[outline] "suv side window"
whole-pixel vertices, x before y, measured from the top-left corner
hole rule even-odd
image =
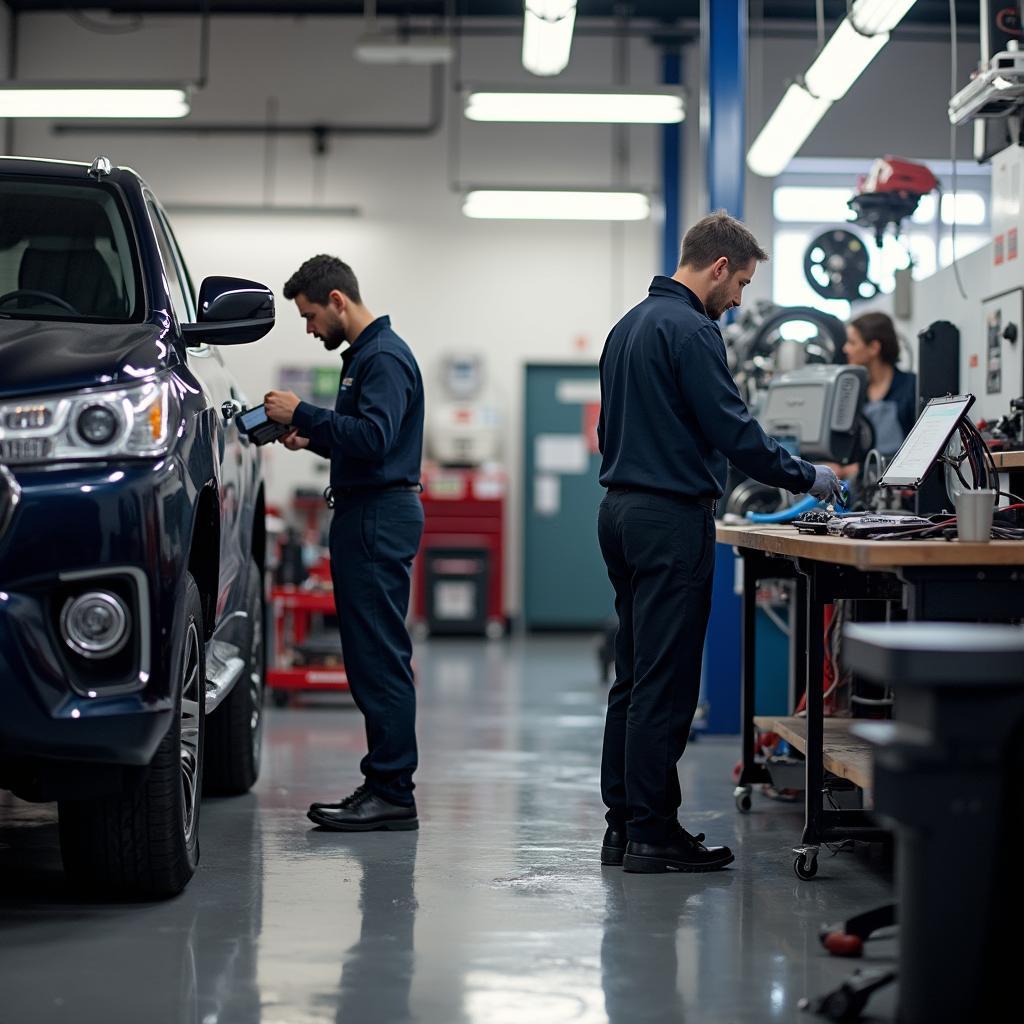
[[[171,301],[179,323],[190,323],[194,321],[193,303],[188,281],[182,271],[174,246],[167,233],[164,222],[159,210],[151,199],[147,199],[147,205],[159,248],[168,284]]]

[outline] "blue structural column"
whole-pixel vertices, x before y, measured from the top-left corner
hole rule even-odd
[[[747,18],[748,0],[702,0],[701,16],[704,76],[702,104],[702,138],[706,156],[706,183],[709,211],[724,209],[737,218],[743,217],[747,46],[748,29]],[[728,545],[717,545],[712,610],[705,651],[702,699],[707,708],[706,729],[714,734],[739,732],[741,603],[735,591],[736,557]]]
[[[662,161],[662,192],[664,208],[664,221],[662,237],[662,269],[665,274],[670,276],[677,270],[681,237],[681,174],[682,124],[666,124],[661,129]],[[679,85],[682,81],[682,62],[678,46],[663,53],[662,62],[662,82],[667,85]]]
[[[701,15],[705,76],[705,134],[707,189],[710,210],[724,209],[737,218],[743,217],[745,138],[746,73],[748,54],[748,0],[703,0]]]

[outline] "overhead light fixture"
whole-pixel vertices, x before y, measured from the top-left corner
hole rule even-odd
[[[482,189],[468,192],[463,202],[463,213],[470,218],[485,219],[630,221],[645,220],[650,215],[650,201],[644,193],[623,191],[541,190],[498,190]]]
[[[843,20],[805,74],[804,83],[812,95],[835,101],[841,99],[889,40],[889,33],[883,32],[869,36],[858,33],[848,18]]]
[[[916,0],[855,0],[849,12],[817,56],[801,80],[790,85],[779,104],[759,133],[747,154],[747,166],[753,173],[768,177],[776,176],[784,170],[833,103],[842,98],[889,40],[889,32],[897,26]]]
[[[853,6],[849,16],[853,22],[856,30],[866,35],[893,31],[917,0],[859,0]]]
[[[559,74],[568,64],[571,48],[576,11],[576,0],[524,0],[524,22],[522,56],[523,67],[537,76],[550,76]]]
[[[438,35],[405,36],[392,33],[372,32],[363,36],[357,41],[354,52],[355,58],[365,63],[379,64],[434,65],[451,63],[454,55],[454,47],[450,37]]]
[[[832,104],[831,100],[815,97],[799,84],[792,83],[783,98],[753,143],[747,155],[747,165],[753,173],[766,177],[774,177],[782,172]]]
[[[79,118],[102,119],[182,118],[190,112],[188,90],[181,86],[165,86],[118,84],[92,84],[44,83],[13,80],[0,84],[0,118]]]
[[[556,90],[534,91],[490,90],[470,91],[466,94],[465,115],[469,120],[490,122],[674,124],[684,120],[685,112],[683,98],[678,88],[673,89],[634,91],[609,89],[560,91]]]

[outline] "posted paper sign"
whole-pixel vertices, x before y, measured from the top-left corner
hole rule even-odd
[[[535,468],[538,473],[569,474],[577,475],[585,473],[588,468],[590,455],[586,438],[581,434],[541,434],[535,438]]]
[[[536,514],[549,517],[557,515],[560,511],[560,480],[558,476],[547,474],[537,474],[534,479],[534,509]]]
[[[558,382],[556,386],[556,397],[559,402],[565,404],[588,404],[594,402],[600,402],[601,396],[599,378],[594,378],[593,380],[577,379],[565,379]]]

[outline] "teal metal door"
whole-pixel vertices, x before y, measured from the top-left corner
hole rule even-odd
[[[524,569],[524,621],[528,629],[599,629],[614,612],[612,591],[597,540],[597,509],[604,492],[597,481],[601,458],[597,451],[596,426],[599,403],[599,380],[597,368],[589,365],[527,365],[525,386]]]

